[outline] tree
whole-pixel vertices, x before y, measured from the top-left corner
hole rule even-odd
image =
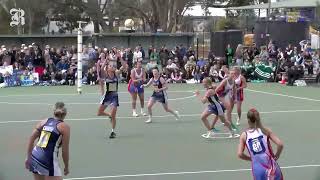
[[[122,8],[133,11],[137,17],[141,18],[145,22],[149,25],[151,32],[157,32],[157,29],[161,29],[165,32],[175,32],[178,24],[180,24],[182,20],[184,14],[187,9],[194,5],[195,0],[119,0],[117,1]]]
[[[48,10],[51,4],[51,0],[0,0],[0,7],[1,5],[3,11],[10,17],[11,16],[9,12],[11,8],[20,8],[24,10],[25,12],[25,18],[26,24],[24,30],[26,32],[30,34],[34,33],[35,32],[41,32],[41,27],[43,27],[46,23],[45,19],[47,10]],[[22,27],[18,25],[18,35],[20,32]],[[8,28],[13,29],[11,28],[10,28],[8,23]]]
[[[53,16],[53,20],[58,21],[56,25],[60,28],[60,32],[70,31],[72,34],[72,31],[78,27],[78,21],[82,20],[86,20],[83,18],[86,16],[85,9],[86,7],[82,0],[56,0],[53,5],[53,10],[52,14]]]

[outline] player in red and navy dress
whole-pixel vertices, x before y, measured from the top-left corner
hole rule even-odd
[[[236,90],[234,103],[237,105],[237,115],[238,113],[237,123],[235,124],[240,125],[241,115],[242,107],[242,103],[244,100],[244,88],[248,87],[247,86],[246,79],[245,77],[241,75],[241,69],[237,67],[234,67],[235,75],[236,76],[235,80]]]
[[[252,172],[254,180],[283,180],[283,176],[280,167],[277,162],[280,156],[283,149],[283,144],[279,138],[269,129],[264,127],[261,122],[259,112],[255,109],[250,109],[247,114],[247,116],[249,127],[246,131],[241,134],[240,139],[238,150],[238,157],[243,160],[251,161],[252,165]],[[276,154],[274,154],[271,145],[271,141],[276,144],[277,149]],[[248,148],[249,156],[244,153],[245,148]]]
[[[144,111],[144,89],[143,85],[146,80],[146,74],[143,68],[142,67],[142,63],[141,61],[137,61],[135,65],[137,66],[135,68],[131,70],[131,78],[128,84],[128,90],[131,95],[132,99],[132,106],[133,114],[131,114],[135,117],[137,117],[139,116],[136,111],[136,106],[137,96],[139,97],[141,108],[141,115],[145,116],[147,115]]]

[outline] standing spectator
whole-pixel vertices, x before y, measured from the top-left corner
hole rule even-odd
[[[226,63],[229,68],[231,66],[234,54],[234,52],[229,43],[226,48],[225,53]]]
[[[154,48],[150,54],[150,60],[153,60],[157,62],[158,63],[159,63],[160,57],[159,58],[159,53],[158,53],[156,48]]]
[[[138,48],[141,53],[141,59],[142,57],[141,61],[145,59],[145,52],[142,46],[141,45],[140,43],[138,47]]]
[[[86,75],[88,72],[90,58],[89,56],[89,52],[88,48],[84,47],[86,48],[83,48],[82,59],[82,71],[85,76],[86,76]]]
[[[135,52],[133,54],[133,63],[134,63],[138,61],[142,61],[143,58],[142,53],[139,48],[140,47],[136,47]]]
[[[159,56],[162,67],[165,67],[169,58],[169,52],[165,46],[163,46],[160,51],[159,54]]]
[[[192,47],[189,47],[188,52],[187,50],[186,55],[188,59],[192,56],[195,57],[195,53]]]
[[[237,47],[236,51],[235,52],[235,57],[237,66],[242,66],[243,64],[243,47],[240,43]]]

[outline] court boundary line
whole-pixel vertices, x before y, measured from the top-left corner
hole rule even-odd
[[[143,173],[139,174],[115,175],[108,176],[84,177],[68,178],[64,180],[74,180],[93,179],[106,179],[117,178],[136,177],[156,176],[181,175],[192,174],[200,174],[217,173],[236,172],[252,171],[248,168],[243,168],[241,169],[224,169],[220,170],[196,171],[191,171],[173,172],[153,173]],[[320,164],[307,164],[305,165],[300,165],[286,166],[282,166],[281,169],[288,169],[301,168],[320,167]]]
[[[254,92],[258,93],[271,95],[275,96],[279,96],[291,98],[295,99],[306,100],[311,101],[320,102],[320,99],[315,99],[304,97],[295,96],[284,94],[279,93],[275,93],[263,91],[256,90],[250,89],[247,88],[246,90],[250,92]]]
[[[309,112],[320,112],[320,108],[319,110],[314,109],[316,110],[285,110],[273,111],[259,112],[260,114],[264,114],[281,113],[290,113]],[[88,118],[76,118],[66,119],[66,121],[81,121],[100,120],[106,120],[106,117],[102,117],[96,116],[98,117]],[[23,123],[25,123],[38,122],[42,120],[26,120],[24,121],[0,121],[0,125],[3,124]],[[147,118],[147,116],[132,117],[132,116],[122,116],[116,118],[119,119],[140,119]],[[180,117],[192,117],[199,116],[202,114],[181,114]],[[169,114],[165,115],[152,116],[154,117],[152,118],[161,118],[174,117],[173,115]],[[180,120],[178,121],[183,122],[183,120]],[[245,113],[247,112],[243,112],[241,113]],[[237,113],[233,113],[231,114],[235,114]]]
[[[32,103],[34,102],[29,103],[25,102],[27,103],[15,102],[1,102],[0,100],[0,104],[15,105],[46,105],[51,106],[49,105],[53,105],[55,104],[45,103],[40,103],[42,102],[38,103],[36,102]],[[98,105],[101,103],[88,103],[80,102],[76,103],[75,101],[75,103],[69,102],[71,103],[65,102],[66,105]],[[178,97],[180,98],[167,99],[170,101],[175,101],[189,99],[195,97],[195,95],[190,95],[192,96]],[[130,104],[133,102],[129,101],[125,101],[121,102],[118,103],[122,104]],[[148,100],[145,100],[145,102],[148,102]]]
[[[43,96],[75,96],[92,95],[100,95],[99,93],[87,92],[89,93],[84,93],[80,95],[76,93],[52,93],[36,94],[28,94],[30,95],[24,94],[20,94],[4,95],[0,96],[1,97],[26,97]],[[193,90],[188,90],[184,91],[180,90],[170,90],[165,92],[172,93],[190,93],[195,91]],[[124,94],[131,94],[127,91],[120,91],[117,93]],[[144,91],[147,92],[149,91]],[[150,92],[152,92],[151,90]]]

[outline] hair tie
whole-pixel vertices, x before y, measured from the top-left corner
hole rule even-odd
[[[255,112],[256,112],[258,111],[254,108],[252,108],[248,111]]]

